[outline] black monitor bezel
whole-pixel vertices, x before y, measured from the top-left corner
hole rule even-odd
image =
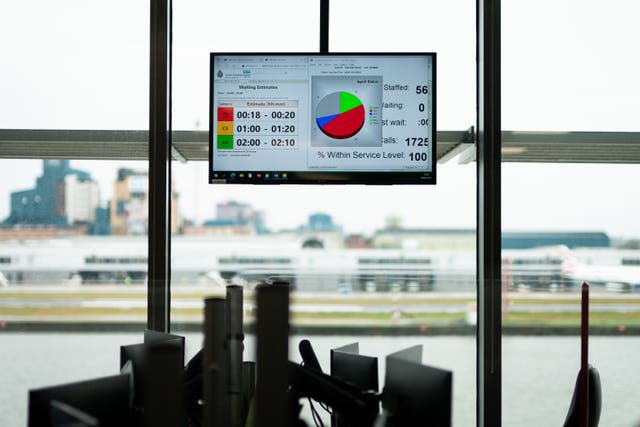
[[[311,185],[324,184],[389,185],[435,185],[437,181],[437,54],[433,52],[344,52],[330,53],[308,52],[210,52],[209,89],[209,129],[208,142],[209,146],[208,167],[209,184],[242,184],[265,185],[294,184],[304,184]],[[432,122],[430,139],[432,146],[432,172],[400,172],[382,171],[378,172],[338,171],[324,171],[310,172],[270,170],[250,171],[214,171],[213,157],[214,149],[213,139],[214,111],[213,98],[214,74],[214,60],[216,56],[250,56],[254,55],[267,56],[388,56],[392,57],[409,56],[430,56],[432,60],[431,118]],[[278,179],[260,180],[247,178],[248,174],[259,174],[277,175]],[[229,180],[228,174],[242,172],[245,178],[237,176],[233,180]],[[282,178],[281,173],[287,173],[287,179]]]

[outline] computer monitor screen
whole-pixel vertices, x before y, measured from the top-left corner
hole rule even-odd
[[[43,388],[29,391],[28,420],[28,427],[38,427],[51,425],[51,402],[55,400],[85,413],[98,420],[101,426],[128,426],[131,420],[131,413],[129,404],[130,386],[130,377],[126,374],[99,378],[90,380]]]
[[[210,59],[210,118],[209,139],[210,155],[209,182],[232,184],[305,184],[324,183],[347,184],[436,184],[436,53],[378,53],[296,54],[291,53],[265,54],[240,54],[212,53]]]
[[[378,391],[378,359],[374,357],[359,355],[359,347],[357,343],[330,350],[330,365],[331,375],[352,384],[362,390],[367,390]]]
[[[391,355],[386,357],[385,383],[382,402],[384,411],[388,414],[387,426],[406,426],[451,427],[452,372],[424,365]]]

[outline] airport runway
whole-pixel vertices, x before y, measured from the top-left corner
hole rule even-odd
[[[74,318],[85,320],[134,317],[139,318],[145,316],[147,304],[146,287],[138,285],[128,286],[13,286],[0,288],[0,320],[32,320],[45,321],[49,319]],[[337,319],[383,319],[391,316],[413,318],[440,316],[444,319],[464,319],[475,312],[475,293],[466,292],[390,293],[315,293],[294,292],[292,296],[290,311],[298,319],[311,318],[332,321],[332,315]],[[580,294],[576,292],[558,293],[506,293],[503,299],[504,312],[513,315],[530,315],[542,318],[560,315],[577,315],[580,311]],[[223,296],[225,290],[216,288],[176,286],[172,289],[172,310],[179,316],[196,321],[201,318],[205,298],[212,295]],[[640,318],[640,295],[603,292],[594,292],[591,297],[590,312],[596,315],[614,314],[618,317],[627,313],[632,317]],[[245,293],[245,316],[251,318],[255,310],[253,292],[249,291]]]

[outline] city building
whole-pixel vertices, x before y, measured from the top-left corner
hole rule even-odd
[[[357,249],[372,248],[374,247],[371,238],[367,237],[362,234],[349,234],[345,239],[345,247],[353,249]]]
[[[216,220],[211,221],[207,221],[205,225],[210,226],[218,226],[250,224],[255,230],[255,232],[260,234],[268,232],[266,226],[264,212],[256,209],[250,205],[232,200],[216,204]]]
[[[237,223],[247,223],[253,221],[256,212],[251,205],[235,201],[229,201],[216,204],[216,219],[223,221],[229,221]]]
[[[264,212],[254,209],[251,205],[233,200],[216,204],[216,214],[215,218],[204,221],[202,225],[198,226],[194,224],[184,225],[183,229],[183,233],[189,235],[246,235],[265,234],[269,232],[266,226]]]
[[[374,246],[379,248],[428,249],[461,249],[470,250],[475,248],[475,241],[476,233],[474,229],[417,229],[397,227],[385,227],[375,232],[373,239]],[[604,248],[611,247],[611,240],[605,232],[597,231],[502,231],[502,249],[530,249],[542,247],[562,245],[571,248]]]
[[[307,228],[311,231],[338,231],[342,228],[333,223],[333,219],[331,215],[324,213],[316,213],[309,216]]]
[[[113,192],[109,207],[111,233],[115,235],[142,235],[148,233],[148,213],[149,209],[148,180],[148,175],[146,171],[136,171],[126,168],[122,168],[118,170]],[[172,191],[171,202],[171,233],[178,233],[180,223],[177,191]]]
[[[333,219],[331,215],[323,213],[317,213],[309,215],[306,225],[305,223],[296,228],[278,231],[277,235],[288,238],[300,238],[303,242],[302,247],[309,249],[333,249],[345,247],[345,239],[342,227],[333,223]]]
[[[182,234],[186,235],[199,236],[228,235],[255,235],[256,233],[255,227],[250,223],[239,223],[234,221],[213,219],[205,221],[202,225],[187,224],[183,225]]]
[[[373,238],[373,246],[377,248],[395,249],[448,249],[471,250],[475,250],[475,243],[476,233],[474,229],[459,229],[435,228],[431,229],[415,228],[405,228],[395,225],[389,226],[375,232]]]
[[[542,231],[534,232],[533,231],[519,232],[512,231],[502,233],[502,249],[526,249],[545,246],[562,245],[572,248],[603,248],[612,246],[611,240],[607,234],[603,232],[583,231],[566,231],[546,232]]]
[[[81,223],[92,223],[96,218],[96,212],[100,199],[98,183],[90,179],[80,180],[77,175],[66,175],[64,181],[64,205],[68,223],[72,224]]]
[[[112,235],[111,231],[110,214],[108,207],[98,207],[95,211],[95,220],[91,224],[89,230],[89,234],[94,235]]]
[[[74,237],[88,234],[88,225],[79,225],[71,227],[65,227],[50,225],[35,225],[31,224],[26,226],[20,225],[9,227],[0,227],[0,241],[8,241],[12,240],[16,241],[37,240]]]
[[[10,196],[10,216],[2,223],[3,227],[53,226],[60,227],[68,227],[80,224],[87,224],[95,220],[95,210],[99,203],[99,192],[98,185],[87,172],[71,168],[68,160],[43,160],[43,174],[37,178],[35,188],[13,192]]]

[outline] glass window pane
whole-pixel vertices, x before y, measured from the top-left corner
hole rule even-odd
[[[636,113],[640,108],[640,86],[636,82],[640,69],[640,59],[633,53],[632,40],[638,39],[639,31],[635,21],[639,5],[632,0],[616,0],[605,4],[594,0],[567,0],[563,1],[543,0],[535,1],[503,2],[502,11],[502,128],[508,130],[583,131],[638,131]]]
[[[0,334],[0,364],[4,373],[0,397],[0,425],[26,425],[29,389],[119,373],[119,346],[141,340],[146,320],[146,296],[147,250],[145,196],[131,186],[127,170],[139,173],[142,180],[142,193],[146,193],[147,162],[128,159],[146,160],[146,146],[137,133],[125,136],[124,130],[148,128],[148,37],[149,19],[148,4],[120,1],[106,3],[79,1],[54,2],[31,0],[1,2],[0,12],[0,75],[0,284],[0,329],[9,333]],[[117,235],[118,221],[136,226],[124,229],[125,235]],[[121,153],[114,146],[127,148]],[[135,335],[124,331],[139,330]]]
[[[0,104],[0,129],[146,129],[148,125],[148,3],[120,1],[105,3],[71,0],[63,2],[52,2],[44,0],[12,1],[2,3],[0,18],[0,38],[12,42],[0,45],[3,75],[0,85],[3,100]]]
[[[640,419],[629,391],[639,379],[631,355],[637,352],[640,341],[628,332],[637,328],[640,302],[635,293],[640,275],[634,263],[640,256],[640,230],[637,220],[639,192],[635,184],[640,178],[640,160],[631,150],[621,164],[605,164],[613,160],[617,147],[601,149],[586,142],[572,145],[559,134],[559,139],[548,148],[564,155],[559,163],[502,163],[503,291],[503,424],[534,425],[561,424],[566,417],[580,366],[580,289],[583,282],[589,282],[591,296],[589,362],[600,372],[603,407],[599,425],[632,425]],[[639,6],[632,1],[617,1],[605,4],[589,1],[504,2],[502,22],[503,60],[503,128],[516,131],[602,131],[610,141],[620,132],[638,132],[634,111],[638,111],[640,88],[636,83],[640,62],[632,52],[630,41],[640,37],[640,31],[633,21]],[[589,152],[596,163],[568,163]]]
[[[190,332],[202,323],[202,299],[209,295],[224,295],[224,286],[231,282],[245,286],[245,324],[254,323],[253,288],[258,281],[274,276],[288,277],[295,285],[291,321],[301,332],[290,337],[290,359],[300,360],[297,349],[299,340],[309,337],[324,368],[329,371],[329,349],[358,340],[362,353],[380,357],[413,344],[424,344],[424,363],[454,371],[454,425],[475,425],[475,313],[475,164],[459,165],[456,160],[438,165],[437,186],[236,186],[208,185],[207,162],[173,163],[174,194],[179,197],[180,232],[172,237],[172,330]],[[475,124],[475,2],[465,1],[452,5],[435,2],[410,2],[398,8],[375,1],[331,2],[330,49],[337,52],[438,52],[438,130],[464,130]],[[209,109],[209,52],[317,51],[319,47],[319,2],[286,1],[216,4],[215,9],[209,1],[174,5],[174,43],[173,130],[207,130]],[[247,336],[244,360],[253,360],[253,336]],[[201,334],[188,334],[195,349],[202,344]],[[343,336],[328,336],[329,328],[338,329]],[[237,16],[242,16],[242,29],[237,28]],[[215,26],[208,24],[212,16],[218,16]],[[387,336],[403,330],[403,337]],[[375,335],[365,335],[369,326]]]
[[[635,259],[640,259],[640,233],[635,216],[639,194],[631,183],[640,178],[640,167],[636,165],[618,165],[522,164],[503,164],[503,283],[504,287],[503,326],[503,369],[504,423],[522,423],[525,418],[533,425],[551,424],[552,420],[562,422],[567,412],[580,363],[580,286],[586,280],[591,286],[589,361],[601,374],[603,408],[601,424],[626,425],[635,405],[626,392],[637,379],[633,358],[625,356],[635,354],[640,343],[637,337],[627,335],[638,326],[640,302],[636,294],[639,275]],[[613,402],[618,409],[614,410],[608,404]]]

